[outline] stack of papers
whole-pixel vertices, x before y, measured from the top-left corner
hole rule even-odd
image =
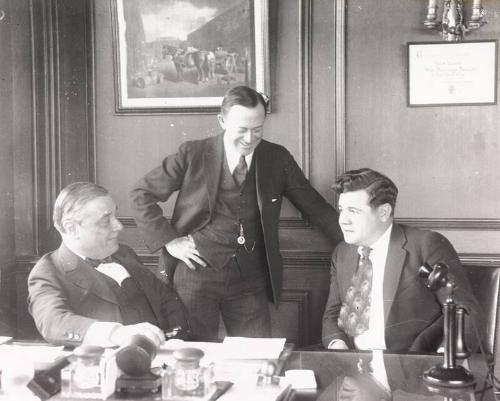
[[[235,337],[226,337],[222,343],[199,342],[190,342],[179,340],[169,340],[162,345],[152,365],[154,367],[163,365],[174,366],[176,362],[171,353],[177,349],[191,347],[201,349],[205,355],[201,361],[201,366],[207,366],[214,363],[215,376],[217,381],[229,381],[243,385],[255,385],[259,371],[263,365],[269,361],[277,362],[285,344],[286,338],[257,338]]]
[[[285,376],[293,389],[316,389],[317,385],[314,374],[313,370],[303,369],[294,369],[285,371]]]
[[[223,344],[226,359],[253,359],[276,360],[279,358],[285,344],[286,338],[257,338],[235,337],[225,337]]]
[[[58,358],[69,355],[70,351],[64,351],[62,346],[22,344],[18,345],[12,344],[4,344],[0,346],[0,370],[7,367],[21,363],[28,366],[32,366],[36,370],[41,370],[52,364]]]

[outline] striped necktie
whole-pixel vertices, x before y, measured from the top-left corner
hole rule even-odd
[[[248,169],[244,155],[241,155],[241,156],[237,165],[233,173],[233,177],[238,186],[242,187],[241,186],[245,180]]]

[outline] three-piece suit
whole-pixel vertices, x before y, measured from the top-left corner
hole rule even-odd
[[[160,263],[171,277],[178,261],[167,253],[164,246],[173,239],[190,234],[196,238],[197,233],[207,232],[218,218],[222,195],[230,191],[226,188],[227,166],[224,147],[223,134],[210,138],[186,142],[181,145],[177,153],[165,158],[160,166],[150,172],[135,185],[131,193],[132,207],[137,224],[149,249],[155,251],[163,249]],[[282,289],[283,273],[282,258],[280,252],[278,227],[283,197],[287,198],[314,225],[320,228],[335,245],[343,238],[338,225],[338,214],[310,184],[291,155],[283,146],[262,140],[255,149],[246,182],[252,182],[251,187],[245,190],[251,194],[237,206],[239,212],[255,209],[258,237],[262,246],[262,262],[267,277],[268,293],[272,301],[279,303]],[[167,201],[177,190],[178,192],[171,220],[164,215],[159,203]],[[210,281],[210,275],[206,269],[219,269],[223,266],[210,266],[206,268],[199,268],[194,274],[201,270]],[[211,252],[209,247],[200,252],[203,258],[210,260],[203,252]],[[250,244],[247,249],[250,254],[252,249]],[[234,239],[239,234],[235,230]]]

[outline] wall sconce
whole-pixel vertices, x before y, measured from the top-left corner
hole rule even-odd
[[[479,28],[487,22],[484,19],[485,12],[483,8],[480,0],[473,0],[472,10],[472,14],[466,26],[463,21],[463,0],[443,0],[443,12],[441,21],[437,21],[437,0],[429,0],[428,5],[428,12],[424,24],[427,28],[441,31],[444,39],[448,41],[458,41],[462,40],[465,34],[471,31]]]

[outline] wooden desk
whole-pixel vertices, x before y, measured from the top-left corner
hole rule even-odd
[[[485,383],[487,368],[479,355],[474,355],[469,361],[470,369],[476,379],[476,383],[473,388],[466,388],[455,391],[446,390],[441,393],[433,393],[422,380],[422,375],[425,370],[437,364],[442,362],[443,357],[438,355],[396,354],[382,354],[393,401],[457,400],[472,401],[476,400],[487,401],[496,401],[493,389]],[[355,378],[359,377],[359,367],[368,368],[373,357],[371,352],[327,351],[294,351],[284,365],[283,372],[290,369],[310,369],[314,371],[318,387],[316,391],[292,391],[285,401],[337,401],[338,391],[346,376]],[[161,393],[142,396],[127,396],[126,400],[148,400],[161,401]],[[55,396],[51,400],[67,400],[59,396]],[[111,400],[120,400],[120,395],[109,398]],[[364,398],[360,401],[371,401],[371,398]],[[365,378],[371,376],[365,372]],[[224,396],[219,400],[224,401]]]

